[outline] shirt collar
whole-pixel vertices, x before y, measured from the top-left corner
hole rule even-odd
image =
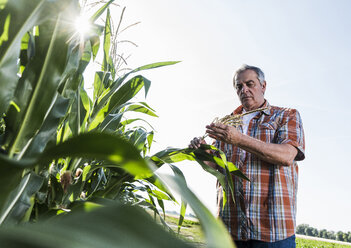
[[[271,113],[271,107],[267,100],[265,98],[265,102],[263,106],[262,107],[262,108],[266,107],[268,108],[260,112],[266,114],[266,115],[270,115]],[[234,116],[235,115],[244,113],[243,112],[243,110],[244,110],[242,105],[241,105],[233,111]]]

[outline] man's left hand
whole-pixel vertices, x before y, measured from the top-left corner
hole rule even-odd
[[[210,137],[214,139],[219,140],[228,144],[238,145],[237,144],[242,134],[238,131],[235,127],[222,124],[216,124],[212,123],[212,124],[206,126],[207,130],[206,131]]]

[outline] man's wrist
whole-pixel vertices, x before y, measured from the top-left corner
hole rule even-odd
[[[237,132],[236,137],[235,136],[232,142],[232,146],[233,145],[237,147],[241,147],[239,146],[242,145],[244,141],[246,135],[239,132]]]

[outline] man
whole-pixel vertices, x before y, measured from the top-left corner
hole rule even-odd
[[[266,82],[262,70],[257,67],[244,65],[236,71],[234,78],[234,87],[242,105],[235,110],[232,114],[239,114],[257,109],[264,108],[264,109],[244,116],[242,125],[237,128],[221,124],[213,124],[206,126],[208,135],[216,140],[216,144],[226,155],[228,161],[232,161],[251,181],[246,181],[233,176],[234,186],[234,202],[230,196],[224,208],[222,208],[223,197],[222,186],[218,186],[218,214],[224,222],[238,247],[280,247],[285,248],[296,247],[295,238],[296,202],[298,167],[296,161],[304,160],[304,134],[301,119],[298,110],[271,106],[264,97]],[[201,143],[206,142],[199,138],[194,138],[188,147],[199,148]],[[214,168],[221,170],[217,165],[209,163]]]

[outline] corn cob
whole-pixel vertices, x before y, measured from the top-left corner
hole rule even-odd
[[[243,116],[256,112],[261,111],[268,109],[268,107],[263,107],[265,108],[261,108],[249,111],[241,114],[233,115],[227,115],[221,118],[216,117],[212,122],[213,123],[218,124],[222,124],[237,127],[243,124],[242,119]],[[206,138],[208,136],[207,132],[206,134],[202,136],[202,139]]]

